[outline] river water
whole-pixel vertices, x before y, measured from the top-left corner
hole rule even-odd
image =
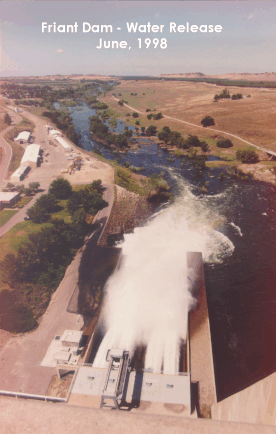
[[[179,208],[192,229],[195,222],[197,235],[210,232],[220,234],[230,247],[225,253],[225,245],[213,243],[204,266],[213,348],[218,399],[222,399],[242,389],[275,371],[276,367],[276,322],[275,318],[276,298],[275,282],[276,278],[276,189],[271,185],[254,181],[238,182],[227,177],[222,181],[218,179],[222,169],[206,169],[201,177],[188,160],[182,164],[182,159],[177,157],[172,161],[171,156],[159,148],[156,143],[144,140],[141,149],[122,154],[113,154],[100,145],[97,145],[106,157],[111,159],[118,158],[120,162],[128,161],[132,165],[146,168],[142,174],[165,173],[165,177],[171,187],[176,199],[174,204],[165,206],[162,212],[172,213],[173,209]],[[96,144],[90,140],[89,127],[89,117],[97,112],[84,105],[81,110],[70,109],[76,131],[81,134],[82,147],[90,151]],[[208,181],[208,194],[200,195],[200,188]],[[125,124],[118,121],[116,132],[123,131]],[[179,234],[183,227],[175,225],[175,231]],[[126,241],[126,246],[133,244],[133,238]],[[193,243],[189,243],[189,249],[193,250]],[[197,244],[195,236],[195,249]],[[180,249],[179,254],[184,254]]]

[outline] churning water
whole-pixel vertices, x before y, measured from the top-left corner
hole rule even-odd
[[[192,278],[186,264],[186,255],[188,251],[202,252],[204,261],[208,263],[220,262],[227,256],[231,255],[234,249],[232,242],[216,228],[223,222],[223,217],[210,209],[192,194],[188,183],[181,178],[174,175],[177,182],[180,193],[174,203],[166,207],[157,214],[144,226],[135,229],[133,234],[127,234],[122,245],[123,260],[120,267],[109,280],[106,287],[104,314],[104,323],[106,332],[94,361],[93,365],[97,367],[104,367],[106,363],[106,355],[109,348],[123,348],[133,354],[137,345],[142,344],[146,346],[145,368],[152,369],[154,373],[162,373],[174,375],[178,373],[180,339],[186,339],[187,327],[187,314],[194,302],[190,292],[189,283]]]

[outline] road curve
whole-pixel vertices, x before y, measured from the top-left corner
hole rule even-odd
[[[231,133],[209,127],[208,128],[186,121],[185,121],[163,114],[163,118],[167,118],[181,123],[190,125],[200,129],[222,133],[231,137],[233,137],[245,143],[258,149],[262,151],[271,153],[271,154],[276,156],[276,152],[271,151],[263,147],[258,146],[251,142]],[[146,112],[143,112],[136,109],[126,104],[123,105],[143,115],[146,115]],[[119,101],[119,99],[113,96],[115,100]]]
[[[0,177],[0,187],[2,190],[8,181],[6,177],[12,156],[12,149],[10,145],[8,144],[4,138],[5,134],[10,130],[23,119],[20,116],[14,112],[9,112],[9,113],[13,120],[12,124],[3,130],[0,134],[0,146],[4,149],[4,153],[3,158],[0,165],[1,170]]]

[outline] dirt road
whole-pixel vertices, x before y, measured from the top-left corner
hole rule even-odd
[[[213,131],[219,133],[235,138],[243,142],[244,143],[254,147],[264,152],[268,152],[272,155],[276,156],[276,152],[271,151],[263,147],[258,146],[251,142],[231,133],[225,131],[219,130],[209,127],[208,128],[186,121],[182,120],[163,114],[163,117],[175,121],[193,126],[200,129]],[[143,115],[145,115],[148,113],[140,111],[126,104],[124,104],[124,106]],[[119,101],[119,99],[115,97],[113,97],[115,100]]]
[[[11,116],[12,120],[12,124],[0,133],[0,146],[4,149],[3,158],[0,165],[0,189],[4,188],[8,180],[6,178],[8,169],[12,156],[12,149],[10,145],[5,141],[4,137],[7,132],[12,129],[15,125],[19,123],[22,119],[18,114],[12,111],[9,111],[9,115]]]

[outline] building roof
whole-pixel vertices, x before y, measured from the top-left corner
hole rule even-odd
[[[11,178],[14,177],[19,177],[23,174],[24,174],[26,170],[27,170],[29,166],[26,164],[24,164],[20,166],[11,176]]]
[[[64,136],[63,135],[61,132],[61,131],[53,129],[48,131],[50,132],[49,133],[54,136],[56,135],[60,136]]]
[[[7,202],[11,201],[14,197],[18,196],[20,194],[17,192],[0,192],[0,201],[3,202]]]
[[[69,330],[65,330],[63,334],[60,339],[61,342],[66,342],[75,343],[77,347],[78,346],[82,336],[83,332],[81,331]]]
[[[19,141],[17,140],[21,140],[28,141],[31,133],[28,131],[22,131],[24,132],[20,132],[18,136],[13,140]]]
[[[61,137],[57,136],[55,136],[55,140],[56,140],[67,150],[72,150],[71,146]]]
[[[22,164],[26,162],[33,162],[37,163],[38,157],[39,157],[40,145],[35,144],[31,144],[26,147],[25,152],[22,158],[21,163]]]

